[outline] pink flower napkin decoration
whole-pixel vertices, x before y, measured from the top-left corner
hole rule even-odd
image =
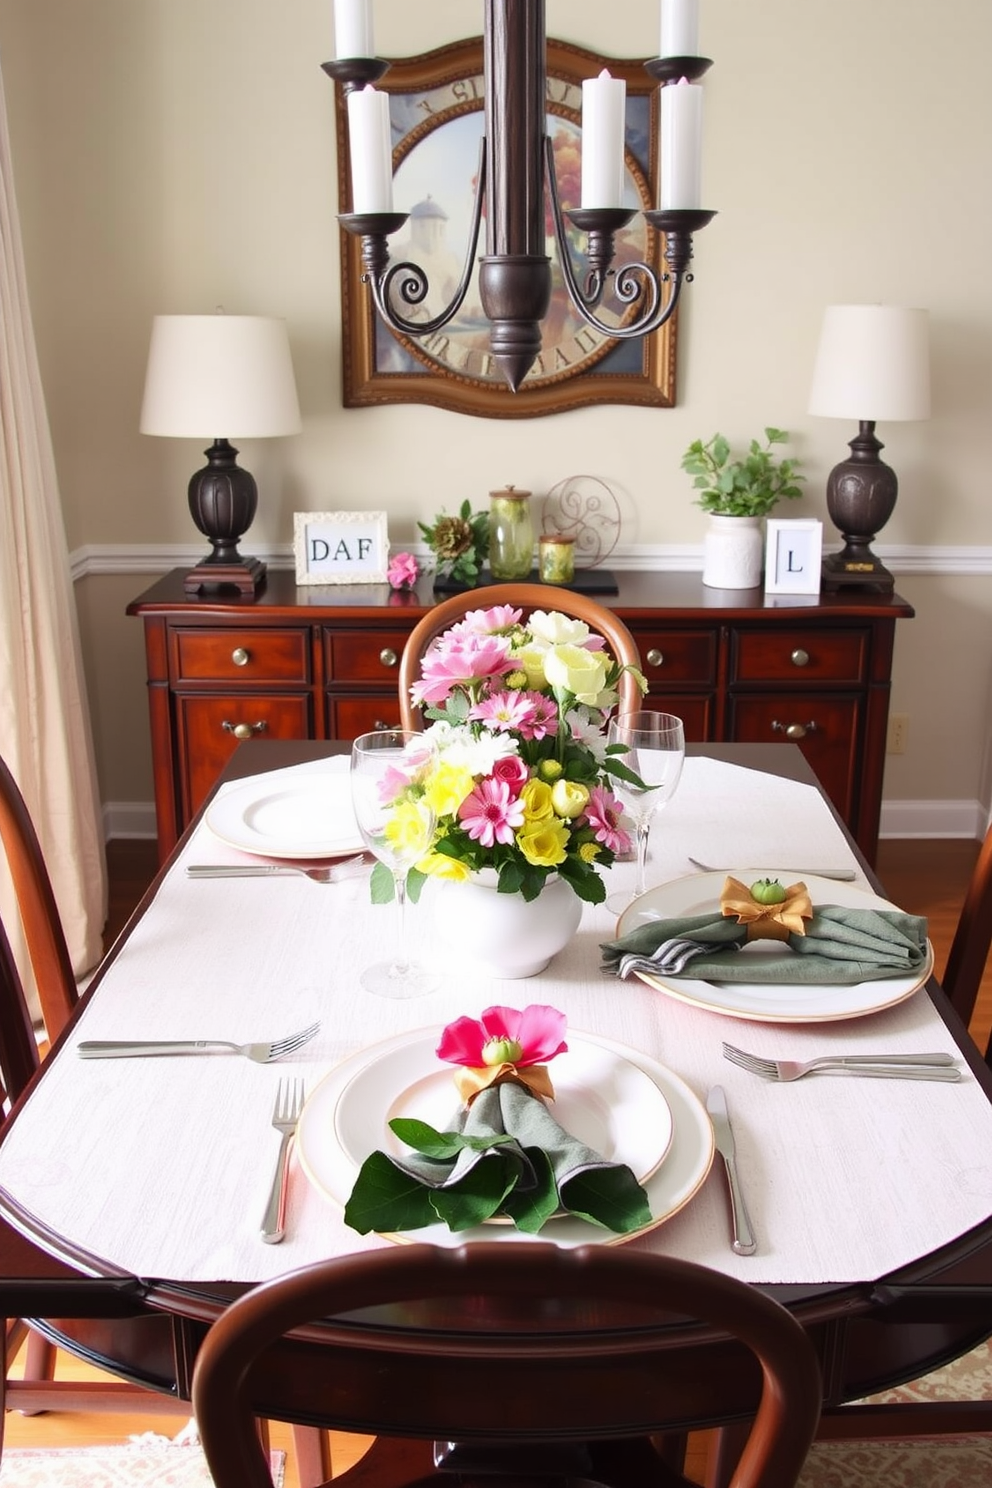
[[[554,1099],[554,1091],[545,1063],[568,1049],[564,1037],[566,1022],[564,1014],[548,1005],[532,1004],[522,1009],[494,1006],[483,1011],[480,1018],[461,1017],[445,1027],[436,1051],[439,1058],[458,1067],[453,1078],[460,1097],[467,1106],[484,1089],[509,1079],[523,1084],[538,1096]]]

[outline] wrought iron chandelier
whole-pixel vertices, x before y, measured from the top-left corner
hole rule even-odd
[[[552,275],[545,237],[545,189],[549,198],[560,267],[569,297],[579,315],[602,335],[619,340],[639,338],[658,330],[673,315],[689,273],[693,235],[716,215],[698,205],[701,89],[695,85],[712,63],[695,54],[696,0],[662,0],[662,54],[644,65],[662,88],[661,207],[643,212],[646,221],[663,236],[664,272],[640,260],[612,269],[616,236],[636,214],[621,203],[623,175],[623,83],[603,74],[583,85],[583,201],[580,207],[564,211],[559,200],[551,141],[546,132],[546,25],[544,0],[484,0],[484,130],[466,260],[453,298],[436,316],[420,320],[405,313],[424,303],[431,285],[418,263],[390,261],[387,239],[407,221],[407,214],[393,211],[388,95],[372,88],[390,64],[371,55],[343,55],[322,67],[347,93],[354,210],[338,215],[342,228],[361,239],[363,273],[380,316],[397,334],[429,338],[456,317],[471,283],[485,204],[485,252],[479,263],[479,295],[490,326],[491,353],[509,387],[515,392],[542,350],[542,323],[551,305]],[[337,51],[371,50],[371,0],[337,0]],[[587,235],[585,273],[575,271],[564,219]],[[623,311],[617,324],[603,320],[599,313],[608,291]]]

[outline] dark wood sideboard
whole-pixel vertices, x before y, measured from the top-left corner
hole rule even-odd
[[[411,592],[391,592],[384,586],[297,586],[291,572],[271,572],[256,598],[185,597],[182,571],[172,572],[133,601],[126,610],[144,623],[159,850],[164,860],[240,740],[258,735],[275,738],[346,739],[398,720],[396,679],[400,655],[413,624],[437,601],[428,578]],[[878,836],[895,624],[915,612],[899,595],[833,594],[810,598],[707,589],[696,574],[618,573],[618,593],[600,600],[620,614],[637,639],[649,687],[649,704],[683,717],[687,739],[698,742],[798,742],[868,861],[874,864]]]

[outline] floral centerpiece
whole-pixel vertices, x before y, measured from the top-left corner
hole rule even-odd
[[[425,731],[436,752],[433,765],[418,786],[399,790],[391,830],[402,835],[410,819],[411,789],[431,807],[436,823],[431,843],[410,874],[409,890],[414,899],[426,877],[463,882],[484,869],[493,871],[499,892],[534,901],[553,875],[565,882],[580,900],[599,904],[606,897],[601,872],[630,848],[630,838],[621,821],[623,806],[611,789],[611,777],[636,779],[619,758],[625,747],[607,744],[607,717],[618,700],[617,683],[624,670],[585,622],[554,612],[535,611],[525,624],[518,608],[499,606],[473,611],[435,640],[423,658],[422,675],[411,687],[412,698],[430,720]],[[384,873],[373,886],[373,898],[390,898],[393,886]]]
[[[478,1018],[460,1017],[443,1030],[436,1052],[438,1058],[457,1067],[454,1082],[460,1102],[447,1129],[441,1132],[417,1116],[395,1117],[387,1122],[392,1133],[411,1151],[402,1155],[375,1150],[363,1163],[345,1209],[345,1222],[360,1233],[405,1231],[441,1223],[459,1233],[500,1215],[528,1234],[537,1234],[555,1214],[567,1213],[617,1233],[633,1233],[652,1222],[647,1196],[628,1165],[607,1160],[562,1129],[546,1105],[555,1098],[546,1063],[567,1052],[565,1016],[552,1006],[533,1004],[521,1009],[493,1005]]]

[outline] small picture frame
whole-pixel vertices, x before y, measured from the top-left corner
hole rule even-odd
[[[332,511],[294,513],[294,549],[297,585],[386,584],[389,552],[387,514],[380,511]]]
[[[768,519],[766,526],[765,592],[769,594],[819,594],[821,585],[822,522],[815,519]]]

